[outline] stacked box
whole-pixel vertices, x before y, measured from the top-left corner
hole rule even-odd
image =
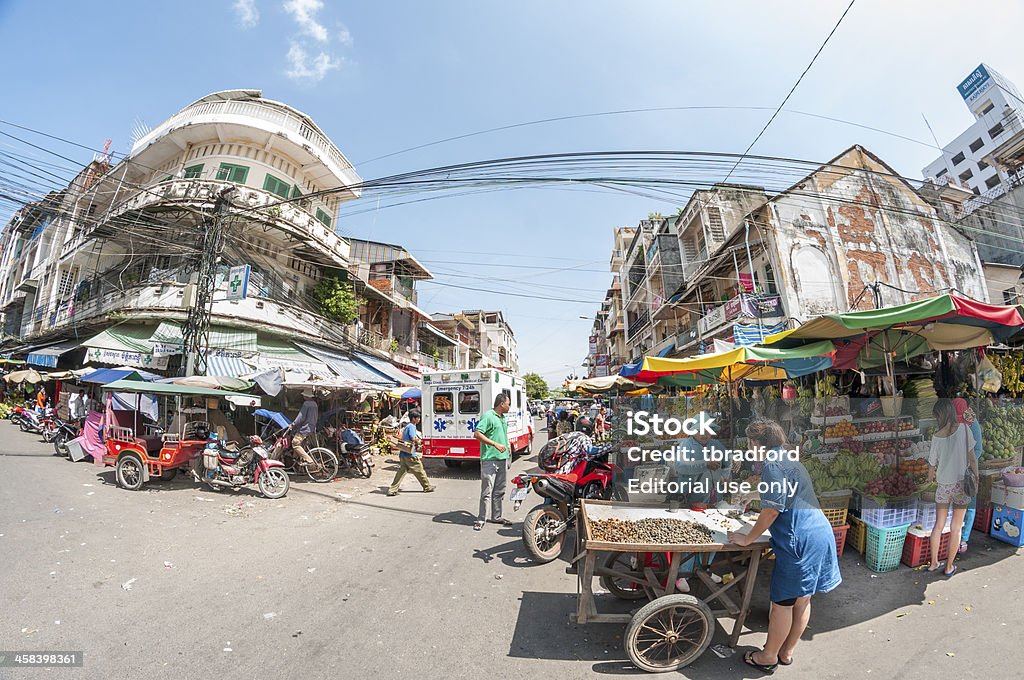
[[[868,496],[863,496],[860,515],[863,522],[867,525],[882,529],[912,524],[917,521],[918,504],[916,498],[888,499],[880,501]]]
[[[847,537],[847,541],[853,549],[862,554],[865,552],[866,542],[866,526],[859,518],[851,516],[849,519],[849,527]]]
[[[1006,506],[1017,509],[1024,509],[1024,487],[1007,487],[1004,482],[1000,480],[993,483],[991,489],[991,501],[993,505],[1002,506]]]
[[[837,552],[837,556],[842,556],[844,549],[849,529],[849,525],[845,525],[840,527],[833,527],[833,531],[836,543]]]
[[[979,500],[979,506],[977,507],[974,521],[973,530],[985,534],[989,533],[991,526],[993,511],[993,507],[991,503],[987,503],[982,507]]]
[[[899,565],[910,524],[905,524],[894,527],[878,527],[868,524],[865,557],[869,569],[878,572],[885,572],[895,570]]]
[[[930,533],[936,522],[936,505],[933,503],[920,503],[918,507],[917,519],[912,528],[919,529]],[[951,508],[947,513],[946,521],[944,529],[950,529],[953,513]]]

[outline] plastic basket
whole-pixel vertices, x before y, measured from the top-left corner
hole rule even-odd
[[[842,556],[847,538],[848,535],[849,525],[844,525],[837,527],[833,527],[833,531],[836,543],[837,555]]]
[[[988,535],[990,532],[992,522],[993,508],[992,504],[986,504],[977,508],[974,520],[973,530]]]
[[[925,531],[931,531],[935,524],[937,518],[936,505],[933,503],[919,503],[917,515],[917,519],[913,527]],[[949,509],[944,529],[950,529],[953,512]]]
[[[847,524],[847,517],[850,500],[852,495],[850,491],[842,491],[825,493],[818,497],[819,506],[825,516],[833,527],[840,527]]]
[[[846,541],[852,549],[862,554],[865,552],[866,538],[866,526],[862,521],[852,515],[849,519],[849,529],[847,534]]]
[[[865,556],[868,568],[877,572],[886,572],[894,570],[898,567],[901,559],[904,545],[910,525],[909,523],[893,527],[879,527],[868,524],[866,528],[866,545]]]
[[[917,521],[917,498],[887,499],[879,502],[876,498],[864,495],[861,500],[861,519],[868,525],[879,528],[887,528],[913,524]]]
[[[930,534],[922,530],[910,529],[907,534],[903,548],[901,560],[903,564],[913,568],[930,562]],[[943,532],[940,542],[938,559],[942,560],[947,558],[950,544],[950,534],[948,530]],[[955,543],[959,548],[959,540]]]
[[[1007,487],[1017,488],[1024,487],[1024,473],[1018,473],[1009,471],[1014,468],[1003,470],[1001,474],[1004,485]]]

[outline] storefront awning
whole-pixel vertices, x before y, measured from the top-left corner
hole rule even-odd
[[[259,337],[257,345],[258,353],[255,357],[256,369],[260,372],[279,368],[290,371],[306,372],[326,378],[334,374],[325,363],[302,351],[292,343],[282,339],[267,337]]]
[[[386,360],[382,359],[366,354],[354,351],[353,355],[357,360],[367,365],[375,371],[384,375],[393,380],[398,384],[411,386],[418,385],[419,380],[415,379]]]
[[[324,362],[340,377],[383,387],[392,387],[396,385],[396,381],[362,362],[343,354],[301,343],[297,343],[299,348],[314,357]]]
[[[214,353],[207,355],[207,366],[206,375],[214,377],[227,377],[238,378],[239,376],[251,374],[253,370],[253,365],[237,357]]]
[[[26,363],[33,365],[55,368],[58,362],[58,358],[63,354],[78,348],[81,346],[81,341],[76,339],[31,349],[26,359]]]
[[[256,354],[258,347],[256,331],[214,325],[209,328],[209,348],[228,351],[240,354]],[[153,352],[156,356],[182,353],[183,345],[183,335],[181,325],[177,323],[164,321],[160,324],[152,334],[149,340],[153,348]]]
[[[167,369],[168,356],[154,356],[152,344],[149,342],[154,330],[152,326],[124,324],[109,328],[81,343],[87,349],[85,361],[161,370]]]

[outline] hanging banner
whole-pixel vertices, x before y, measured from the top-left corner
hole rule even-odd
[[[240,265],[229,269],[227,284],[228,286],[226,300],[239,300],[247,298],[247,291],[251,270],[250,265]]]
[[[742,315],[746,317],[761,319],[779,317],[783,316],[781,301],[781,296],[742,296]]]
[[[115,350],[99,348],[87,348],[85,360],[89,362],[113,364],[148,369],[165,370],[168,365],[168,356],[156,356],[146,353]]]
[[[754,283],[752,273],[742,272],[739,275],[739,282],[742,290],[749,293],[754,292]]]

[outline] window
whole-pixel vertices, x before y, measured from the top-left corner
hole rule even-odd
[[[249,169],[248,167],[225,163],[221,163],[217,172],[216,178],[219,180],[237,183],[245,183]]]
[[[512,402],[512,398],[511,391],[508,389],[503,389],[502,392],[508,399],[510,405],[511,407]]]
[[[974,153],[984,146],[984,142],[980,137],[973,142],[969,146],[970,150]]]
[[[515,407],[517,410],[521,408],[521,401],[522,395],[521,391],[517,390],[515,394]]]
[[[275,194],[281,198],[288,199],[291,188],[289,184],[267,173],[263,186],[263,189]]]
[[[948,169],[944,168],[937,172],[935,176],[937,179],[942,177],[946,175],[947,174],[947,170]]]
[[[1003,297],[1003,305],[1012,305],[1016,304],[1016,300],[1017,296],[1015,289],[1011,288],[1003,291],[1002,295]]]
[[[988,130],[988,134],[991,139],[996,139],[994,138],[1003,132],[1003,126],[1001,123],[997,123],[997,124]]]
[[[435,414],[453,414],[453,400],[451,392],[436,392],[433,396],[433,409]]]
[[[991,189],[999,185],[1001,181],[999,176],[996,174],[986,180],[985,184],[988,189]]]
[[[322,223],[326,226],[330,227],[332,223],[332,218],[328,213],[321,209],[317,207],[316,214],[316,219]]]
[[[980,195],[981,192],[980,191],[977,187],[972,188],[973,195]]]
[[[480,393],[477,391],[468,391],[459,393],[458,408],[460,414],[480,414]]]
[[[300,207],[307,208],[309,204],[308,199],[304,199],[302,198],[304,194],[299,190],[298,184],[292,187],[291,193],[291,197]]]
[[[953,155],[952,161],[954,165],[957,165],[965,160],[965,156],[963,152]]]
[[[195,165],[184,168],[184,173],[183,177],[186,179],[193,179],[200,178],[203,170],[204,164],[197,164]]]
[[[978,167],[979,171],[983,171],[989,167],[989,164],[988,164],[982,160],[979,160],[977,166],[978,164]]]
[[[70,295],[74,286],[77,275],[77,267],[74,268],[61,270],[59,277],[58,290],[58,298],[63,300]]]
[[[960,179],[965,182],[974,176],[972,170],[968,169],[959,175]]]
[[[994,106],[989,100],[988,102],[986,102],[980,113],[983,115],[993,110]]]

